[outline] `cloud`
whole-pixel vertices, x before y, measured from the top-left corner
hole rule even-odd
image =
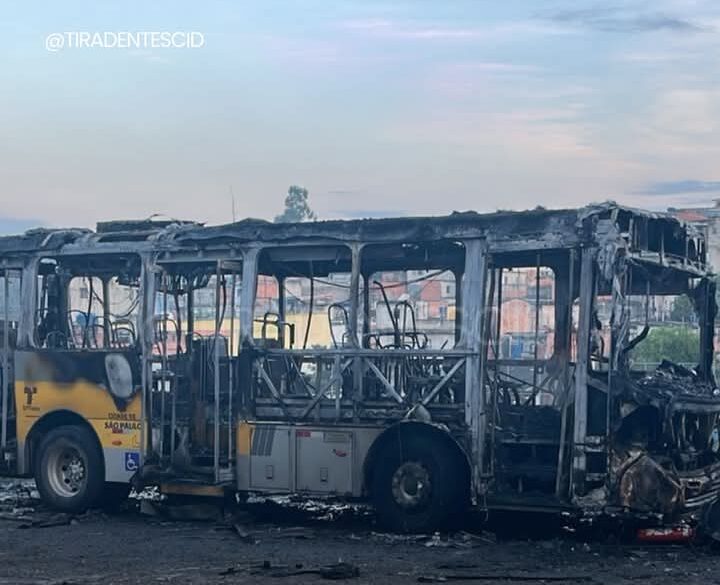
[[[462,150],[463,156],[505,159],[506,155],[519,166],[548,169],[564,164],[581,165],[590,165],[614,176],[624,172],[629,173],[633,171],[628,164],[602,149],[593,140],[594,126],[585,118],[582,105],[576,107],[554,108],[510,108],[504,111],[483,111],[459,108],[448,109],[441,106],[434,110],[426,112],[422,120],[412,119],[400,120],[385,129],[384,139],[395,143],[432,146],[449,150]]]
[[[370,69],[400,61],[400,57],[387,51],[377,50],[367,44],[366,39],[348,39],[344,37],[319,37],[297,36],[278,34],[257,34],[252,37],[254,45],[262,55],[276,63],[294,67],[300,75],[317,68],[321,70],[333,69],[344,75],[349,67]]]
[[[676,74],[673,83],[683,82],[686,87],[658,92],[644,101],[644,107],[632,114],[626,113],[607,120],[603,136],[614,152],[626,159],[647,165],[649,170],[645,181],[652,181],[674,170],[687,177],[715,177],[720,150],[720,89],[692,87],[697,81],[690,77]]]
[[[568,34],[572,32],[565,27],[559,27],[535,21],[519,21],[497,22],[481,26],[456,26],[445,24],[436,24],[414,21],[397,21],[385,19],[361,19],[344,21],[339,23],[339,28],[348,32],[391,39],[418,41],[458,41],[481,40],[516,40],[526,37],[539,35]]]
[[[486,61],[478,61],[476,62],[463,63],[455,66],[456,71],[463,73],[538,73],[543,71],[543,68],[536,66],[506,62]]]
[[[631,52],[623,52],[615,56],[615,60],[622,62],[637,64],[654,65],[663,65],[698,57],[698,55],[693,53],[691,54],[685,51],[633,51]]]
[[[496,102],[503,103],[509,93],[515,88],[521,96],[527,95],[529,85],[535,89],[543,86],[541,74],[545,72],[543,68],[535,65],[505,61],[479,61],[470,61],[443,63],[429,68],[422,81],[427,90],[427,94],[444,103],[449,100],[456,104],[460,101],[466,101],[477,104],[479,100],[484,102],[493,101],[491,97],[501,93],[503,98],[496,98]]]
[[[682,179],[682,180],[650,182],[643,187],[628,194],[636,205],[654,209],[664,209],[668,207],[708,207],[720,194],[720,181],[707,181],[692,179]]]
[[[127,53],[133,57],[138,58],[150,63],[167,64],[172,63],[171,59],[161,55],[157,51],[147,50],[132,50]]]
[[[484,36],[484,30],[477,28],[459,28],[431,25],[421,25],[406,23],[400,23],[383,19],[371,19],[369,20],[357,20],[342,22],[341,28],[352,31],[380,36],[404,39],[435,40],[450,40],[478,38]]]
[[[565,10],[556,12],[548,16],[550,21],[561,24],[565,24],[603,32],[635,33],[665,31],[679,33],[691,33],[706,32],[713,29],[705,25],[701,25],[691,20],[681,17],[658,12],[638,12],[616,7],[598,7]]]
[[[657,102],[651,110],[655,119],[655,124],[669,134],[682,135],[695,140],[702,138],[710,138],[714,144],[720,128],[720,90],[712,88],[683,88],[670,90],[658,96]]]
[[[720,192],[720,181],[706,181],[686,179],[684,180],[657,182],[651,183],[636,193],[643,195],[672,196],[687,194],[715,194]]]
[[[255,39],[256,44],[267,54],[281,60],[296,64],[306,65],[321,64],[336,64],[344,60],[348,56],[342,54],[341,45],[324,39],[298,38],[276,35],[257,35]]]

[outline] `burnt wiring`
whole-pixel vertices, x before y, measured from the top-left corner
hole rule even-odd
[[[384,304],[387,310],[391,323],[393,330],[395,348],[400,348],[400,333],[398,323],[390,304],[389,300],[387,296],[385,288],[381,282],[377,280],[374,280],[373,283],[380,289],[383,299]]]
[[[400,312],[402,307],[402,323],[401,336],[404,342],[407,337],[410,341],[410,349],[416,348],[421,349],[426,348],[429,342],[426,332],[419,332],[417,328],[415,309],[411,303],[406,300],[402,300],[397,302],[394,309],[396,318],[399,325],[400,317]],[[411,328],[409,332],[407,327],[408,323],[408,313],[410,316],[410,322]],[[446,339],[443,348],[448,343]]]
[[[303,342],[303,350],[307,348],[314,308],[314,300],[315,280],[313,276],[313,265],[312,261],[309,262],[310,280],[310,292],[309,297],[308,316]]]
[[[182,354],[182,319],[180,307],[179,296],[179,286],[173,286],[173,299],[175,307],[175,310],[177,325],[176,356]],[[181,277],[178,277],[178,285],[180,282]]]
[[[218,332],[222,329],[222,325],[224,321],[227,304],[227,286],[226,279],[224,274],[220,274],[220,282],[216,286],[220,287],[222,301],[220,314],[216,316],[216,327],[217,335],[213,335],[210,347],[210,351],[207,352],[207,363],[210,371],[214,371],[215,366],[214,361],[214,357],[216,350],[216,344],[219,339],[227,339]]]
[[[627,344],[621,351],[623,355],[630,353],[637,345],[646,339],[650,331],[649,314],[650,292],[650,281],[646,281],[645,308],[645,322],[643,327],[639,334],[627,343]]]
[[[95,338],[97,329],[109,332],[108,340],[111,347],[118,343],[116,338],[119,330],[128,331],[134,340],[136,334],[134,325],[129,319],[139,306],[140,296],[135,288],[130,289],[135,293],[131,299],[128,308],[121,312],[109,312],[107,316],[93,317],[92,307],[96,303],[102,307],[104,313],[105,302],[98,292],[94,284],[94,279],[100,277],[85,276],[84,279],[88,287],[88,301],[87,310],[80,309],[76,310],[77,314],[82,315],[84,321],[82,335],[81,348],[92,348],[92,343]],[[72,337],[73,326],[70,322],[68,326]],[[100,326],[97,322],[98,318],[103,322]]]
[[[88,303],[88,307],[87,311],[85,315],[85,321],[82,339],[82,348],[85,349],[88,343],[88,333],[90,322],[94,292],[93,277],[86,277],[88,281],[89,285]]]
[[[158,329],[155,333],[155,337],[154,346],[159,354],[164,354],[162,346],[160,342],[167,334],[167,329],[164,329],[160,326],[163,322],[171,324],[175,330],[177,339],[180,339],[181,332],[178,321],[165,315],[162,319],[157,320],[155,324]]]
[[[129,307],[125,312],[121,313],[112,313],[111,316],[116,319],[126,319],[135,312],[139,304],[140,296],[139,294],[136,294],[134,299],[132,299]]]
[[[339,348],[333,325],[333,315],[332,317],[333,310],[339,310],[343,317],[343,323],[347,332],[349,329],[349,315],[345,306],[341,303],[333,303],[328,306],[327,312],[329,329],[331,338],[334,348]],[[344,344],[344,339],[341,339],[341,344]]]
[[[450,270],[450,268],[441,268],[410,280],[406,280],[397,283],[384,285],[387,290],[402,287],[434,278],[439,275]],[[282,268],[284,273],[290,276],[300,278],[308,278],[307,275],[295,270],[290,265],[280,262],[277,264]],[[323,285],[350,290],[350,285],[314,277],[316,282]],[[302,302],[302,300],[294,295],[290,295]]]

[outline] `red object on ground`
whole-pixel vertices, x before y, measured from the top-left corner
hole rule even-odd
[[[644,542],[673,543],[682,542],[686,542],[692,539],[695,532],[693,528],[689,526],[684,525],[682,526],[639,529],[637,533],[638,540]]]

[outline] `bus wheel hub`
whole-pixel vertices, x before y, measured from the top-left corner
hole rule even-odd
[[[79,453],[74,449],[68,447],[61,449],[57,449],[55,453],[50,457],[48,462],[51,467],[48,477],[55,492],[66,497],[72,496],[79,492],[85,482],[86,476],[85,464]]]
[[[429,474],[426,468],[417,462],[405,462],[395,472],[392,479],[392,490],[394,498],[397,504],[405,508],[414,508],[420,506],[428,500],[431,490],[431,484]]]

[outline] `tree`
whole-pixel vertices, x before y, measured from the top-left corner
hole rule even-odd
[[[690,327],[658,326],[651,329],[646,339],[641,342],[632,352],[632,358],[635,363],[644,364],[658,364],[664,359],[683,364],[697,364],[699,360],[699,331]]]
[[[680,295],[675,298],[670,313],[670,319],[675,322],[695,322],[697,318],[692,302],[687,295]]]
[[[303,187],[294,185],[290,186],[284,203],[285,207],[283,213],[275,217],[275,222],[280,223],[291,223],[314,220],[318,217],[310,208],[308,202],[308,191]]]

